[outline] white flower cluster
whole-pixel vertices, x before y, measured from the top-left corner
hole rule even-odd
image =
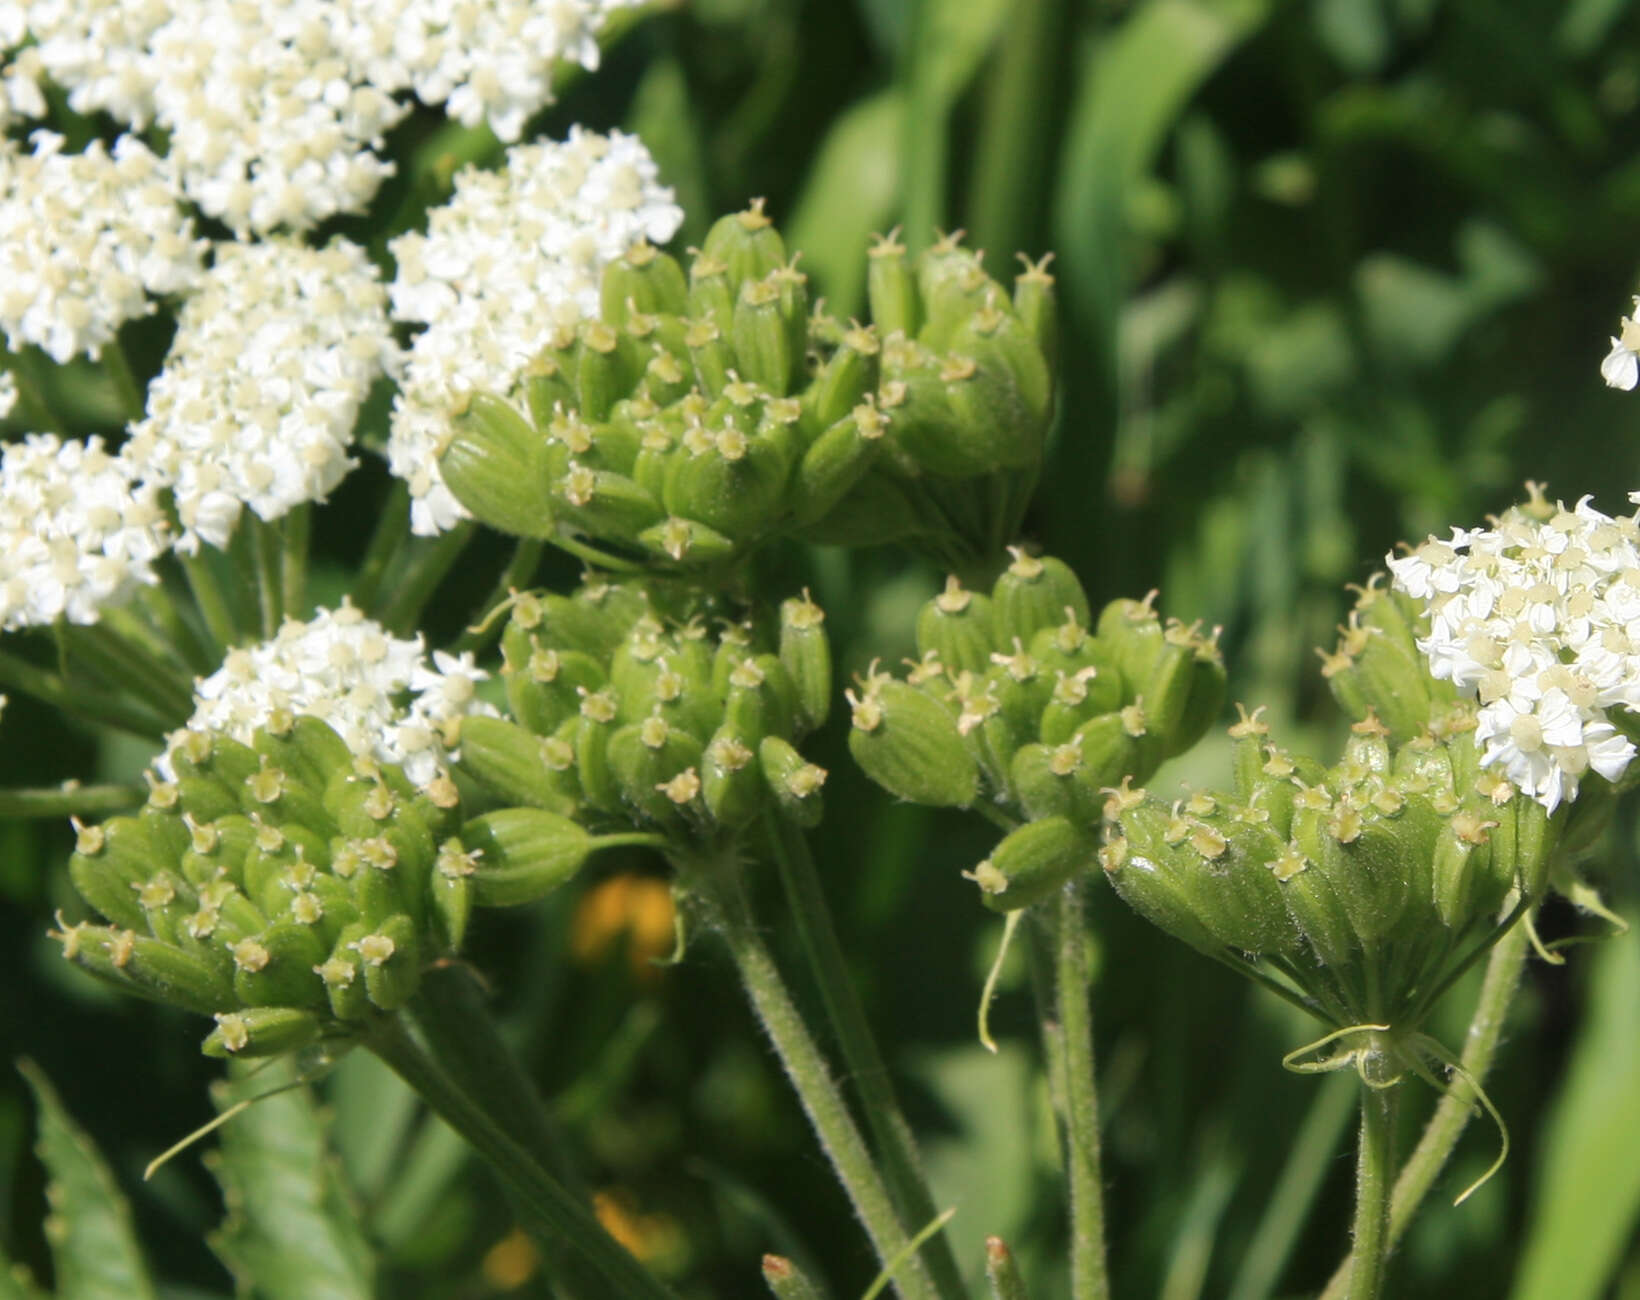
[[[97,437],[83,443],[37,434],[6,445],[0,455],[0,628],[8,630],[51,623],[60,617],[78,625],[97,622],[102,606],[128,598],[139,585],[156,583],[151,564],[169,545],[156,489],[136,483],[134,471],[126,459],[108,454]]]
[[[562,59],[593,69],[599,60],[596,36],[609,12],[637,0],[162,0],[0,0],[0,48],[8,31],[28,29],[37,39],[35,65],[68,90],[70,103],[79,113],[105,111],[140,130],[155,122],[170,134],[170,159],[186,195],[238,233],[307,229],[335,213],[362,211],[393,166],[378,155],[384,134],[408,112],[407,91],[430,105],[441,104],[468,127],[487,120],[502,140],[517,140],[528,117],[551,100],[551,69]]]
[[[309,623],[289,619],[271,641],[230,651],[220,670],[196,683],[194,713],[184,729],[170,737],[173,748],[188,730],[220,732],[247,744],[276,710],[320,717],[336,730],[354,754],[402,765],[410,781],[424,788],[445,773],[447,762],[456,758],[460,719],[473,714],[494,715],[496,710],[476,697],[475,686],[489,675],[475,666],[470,652],[457,657],[438,650],[428,664],[422,639],[397,639],[346,602],[336,610],[321,610]],[[168,755],[155,764],[164,777],[175,777]]]
[[[1611,350],[1601,364],[1601,374],[1608,386],[1631,392],[1640,380],[1640,326],[1640,296],[1634,299],[1634,310],[1620,322],[1620,336],[1610,338]]]
[[[1525,510],[1509,510],[1492,529],[1454,530],[1450,542],[1432,538],[1404,557],[1387,559],[1397,587],[1425,605],[1431,620],[1430,634],[1418,642],[1436,678],[1446,679],[1481,703],[1476,733],[1484,766],[1499,767],[1513,784],[1551,810],[1576,796],[1580,779],[1591,769],[1610,781],[1622,776],[1636,748],[1609,720],[1612,708],[1640,712],[1640,516],[1612,519],[1581,499],[1573,509],[1548,507],[1531,484],[1535,501]]]
[[[169,165],[132,136],[120,137],[111,154],[95,141],[80,155],[62,153],[63,137],[43,130],[32,135],[33,152],[24,152],[0,138],[0,325],[11,349],[36,344],[61,364],[82,353],[95,359],[123,321],[154,311],[153,295],[179,294],[199,282],[205,241],[194,239],[192,223],[177,205]]]
[[[390,291],[395,318],[429,324],[410,349],[402,391],[396,400],[388,449],[390,470],[411,487],[413,532],[429,536],[449,529],[467,514],[442,482],[436,459],[448,442],[450,412],[475,390],[510,392],[528,363],[578,321],[596,314],[603,267],[640,241],[667,243],[683,219],[670,190],[658,184],[656,165],[637,138],[616,132],[607,137],[575,128],[566,141],[513,147],[501,172],[465,168],[457,177],[451,201],[430,215],[428,232],[404,234],[390,244],[398,269]]]
[[[20,395],[15,378],[10,371],[0,371],[0,421],[8,417],[18,401]]]
[[[133,427],[126,453],[147,481],[172,488],[183,531],[177,549],[192,553],[202,540],[225,548],[244,505],[269,522],[306,502],[323,500],[355,463],[347,454],[360,405],[378,376],[394,368],[398,353],[386,315],[386,291],[362,248],[339,239],[321,251],[282,241],[221,245],[204,285],[185,305],[165,367],[149,388],[147,417]]]

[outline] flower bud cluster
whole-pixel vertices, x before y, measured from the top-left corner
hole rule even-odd
[[[476,394],[460,416],[440,462],[444,482],[471,514],[504,531],[547,539],[565,529],[678,568],[716,564],[782,532],[825,543],[863,544],[949,531],[948,519],[974,516],[973,479],[998,474],[1035,475],[1053,395],[1051,278],[1036,267],[1018,279],[1013,302],[973,255],[948,238],[911,263],[900,245],[885,240],[871,255],[872,325],[847,327],[812,313],[806,277],[759,205],[718,221],[688,267],[641,243],[603,270],[600,317],[566,330],[540,354],[509,402],[498,394]]]
[[[1586,497],[1571,508],[1544,499],[1538,486],[1530,483],[1531,501],[1505,512],[1490,529],[1456,530],[1450,542],[1431,538],[1405,556],[1387,559],[1397,588],[1420,617],[1415,645],[1430,674],[1479,705],[1476,739],[1483,745],[1482,766],[1496,769],[1549,811],[1577,797],[1580,783],[1591,771],[1610,783],[1621,779],[1637,750],[1627,734],[1640,714],[1640,515],[1612,518],[1593,508]],[[1403,631],[1396,638],[1402,648],[1411,637]]]
[[[524,901],[556,885],[595,845],[585,829],[634,828],[685,841],[734,835],[768,809],[806,826],[819,821],[825,770],[803,759],[795,744],[825,719],[831,690],[830,658],[821,609],[805,596],[783,602],[778,631],[743,622],[708,621],[715,608],[694,602],[679,607],[635,584],[584,586],[573,595],[521,594],[502,637],[505,683],[512,720],[472,717],[462,722],[460,770],[512,807],[474,819],[463,838],[486,851],[477,878],[481,903]]]
[[[1329,769],[1272,744],[1258,711],[1233,725],[1235,787],[1229,792],[1199,792],[1171,804],[1126,787],[1112,792],[1105,811],[1111,829],[1100,859],[1118,895],[1162,929],[1210,956],[1262,961],[1289,978],[1320,1013],[1340,1027],[1381,1024],[1414,1029],[1454,965],[1496,934],[1500,907],[1514,889],[1523,901],[1540,897],[1566,813],[1555,816],[1496,773],[1482,769],[1472,713],[1460,707],[1437,727],[1400,742],[1373,713],[1354,725],[1342,758]]]
[[[218,732],[192,731],[170,750],[175,779],[155,780],[143,810],[80,830],[69,873],[78,892],[109,924],[65,926],[58,936],[68,959],[124,989],[217,1019],[203,1046],[208,1055],[261,1056],[292,1050],[403,1005],[414,994],[424,964],[459,947],[472,903],[474,859],[457,837],[460,795],[448,779],[421,790],[397,766],[359,757],[321,720],[280,710],[244,744]]]
[[[974,874],[991,905],[1010,909],[1030,901],[1092,861],[1109,789],[1126,779],[1145,781],[1163,761],[1188,749],[1219,716],[1226,680],[1216,638],[1175,620],[1164,623],[1147,599],[1112,601],[1094,623],[1082,585],[1063,561],[1019,552],[987,595],[963,589],[955,578],[920,610],[916,627],[918,658],[903,680],[874,670],[848,695],[853,708],[850,751],[871,778],[900,798],[937,806],[968,806],[983,799],[1030,825],[1012,834]]]

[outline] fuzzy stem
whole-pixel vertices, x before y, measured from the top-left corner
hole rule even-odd
[[[387,630],[397,635],[408,635],[415,628],[426,605],[462,554],[476,531],[476,524],[469,519],[460,523],[414,555],[401,577],[393,594],[382,609],[380,620]]]
[[[286,617],[300,619],[306,612],[306,588],[312,525],[312,506],[308,502],[295,507],[281,522],[279,529],[281,548],[281,583],[283,612]]]
[[[638,1300],[673,1300],[673,1294],[607,1233],[591,1213],[494,1119],[491,1098],[466,1086],[470,1072],[464,1070],[460,1078],[452,1078],[407,1031],[402,1021],[390,1018],[377,1022],[364,1035],[365,1044],[419,1094],[427,1104],[469,1142],[516,1194],[518,1208],[529,1226],[554,1254],[567,1249],[575,1252],[607,1281],[610,1294]]]
[[[729,950],[752,1006],[770,1039],[827,1156],[873,1244],[880,1263],[894,1259],[908,1245],[909,1235],[896,1214],[893,1201],[828,1067],[795,1006],[781,976],[752,919],[739,876],[728,863],[679,863],[708,922],[719,932]],[[899,1270],[894,1284],[905,1300],[938,1300],[939,1294],[920,1257],[911,1254]]]
[[[75,816],[102,816],[142,806],[147,794],[141,787],[109,784],[87,786],[69,782],[60,787],[0,789],[0,818],[57,819]]]
[[[1473,1098],[1453,1087],[1444,1094],[1396,1181],[1387,1230],[1387,1246],[1392,1248],[1401,1240],[1418,1207],[1445,1164],[1473,1112]],[[1515,925],[1496,943],[1490,954],[1480,994],[1466,1036],[1461,1064],[1478,1082],[1483,1080],[1496,1054],[1508,1010],[1524,969],[1529,943],[1525,926]],[[1320,1300],[1342,1300],[1349,1294],[1352,1260],[1347,1258],[1337,1269]]]
[[[1058,1037],[1064,1074],[1061,1116],[1070,1188],[1072,1295],[1078,1300],[1103,1300],[1111,1294],[1105,1254],[1100,1138],[1091,1015],[1089,954],[1080,882],[1072,881],[1063,888],[1058,906],[1054,964],[1056,1023],[1044,1023],[1044,1034]]]
[[[188,583],[214,645],[215,658],[219,661],[226,650],[236,644],[239,639],[237,623],[228,600],[206,555],[201,552],[190,554],[177,553]]]
[[[772,811],[765,817],[789,908],[841,1051],[846,1074],[855,1083],[894,1201],[904,1223],[923,1225],[937,1215],[911,1130],[898,1101],[890,1075],[873,1036],[843,954],[807,841],[801,830]],[[959,1297],[966,1293],[948,1236],[941,1232],[929,1241],[923,1257],[942,1296]]]
[[[1349,1300],[1377,1300],[1384,1292],[1384,1279],[1390,1247],[1389,1210],[1394,1174],[1394,1143],[1395,1109],[1398,1087],[1376,1088],[1363,1084],[1361,1094],[1361,1121],[1357,1165],[1356,1194]]]
[[[403,480],[395,479],[383,504],[351,591],[353,603],[368,613],[373,613],[378,593],[393,562],[410,537],[411,502],[408,486]]]

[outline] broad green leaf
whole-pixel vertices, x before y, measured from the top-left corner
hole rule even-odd
[[[1546,1126],[1534,1206],[1512,1295],[1517,1300],[1551,1296],[1559,1300],[1591,1300],[1604,1294],[1640,1226],[1640,1033],[1636,1033],[1636,1008],[1640,1006],[1640,935],[1632,934],[1603,943],[1595,956],[1588,1017]]]
[[[47,1196],[50,1210],[44,1227],[55,1265],[57,1297],[66,1300],[150,1300],[156,1294],[133,1229],[129,1207],[90,1138],[71,1120],[44,1074],[29,1061],[18,1065],[34,1093],[39,1109],[37,1150],[48,1175]]]
[[[278,1300],[365,1300],[373,1295],[374,1259],[308,1088],[298,1087],[264,1098],[226,1124],[211,1166],[223,1189],[229,1215],[211,1243],[235,1277],[240,1294]],[[258,1096],[290,1079],[288,1065],[244,1074],[235,1085],[218,1088],[219,1108],[243,1097]]]

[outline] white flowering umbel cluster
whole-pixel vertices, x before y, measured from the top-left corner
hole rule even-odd
[[[1640,380],[1640,326],[1640,297],[1635,297],[1633,311],[1621,320],[1619,336],[1610,338],[1611,348],[1601,365],[1601,374],[1608,386],[1631,392]]]
[[[305,230],[337,213],[361,212],[394,166],[379,155],[385,133],[409,112],[409,92],[471,126],[487,120],[502,140],[517,140],[528,117],[551,100],[551,70],[563,59],[596,67],[596,35],[609,13],[633,0],[180,0],[0,0],[0,50],[28,31],[38,43],[31,63],[66,89],[77,113],[105,112],[139,130],[156,123],[170,135],[170,159],[187,197],[239,234]]]
[[[1590,769],[1611,781],[1620,777],[1637,751],[1610,719],[1614,708],[1640,715],[1640,516],[1611,518],[1581,500],[1571,509],[1549,506],[1531,484],[1533,501],[1500,517],[1493,529],[1455,530],[1449,542],[1431,538],[1404,557],[1387,559],[1397,587],[1426,606],[1431,633],[1418,641],[1434,677],[1447,680],[1481,702],[1475,739],[1484,746],[1482,765],[1499,768],[1516,786],[1550,810],[1576,796],[1580,780]]]
[[[18,400],[20,394],[14,376],[8,371],[0,371],[0,421],[9,417]]]
[[[319,716],[342,737],[354,754],[402,765],[409,780],[423,787],[447,775],[446,762],[454,758],[461,718],[475,714],[494,715],[496,710],[476,697],[475,686],[489,675],[474,666],[472,655],[435,652],[429,665],[422,638],[397,639],[345,602],[338,610],[322,610],[308,623],[289,619],[271,641],[229,652],[221,669],[195,684],[196,710],[184,729],[170,737],[173,748],[189,730],[221,733],[247,744],[275,711]],[[167,757],[155,764],[167,779],[174,777]]]
[[[361,247],[338,239],[319,251],[286,241],[221,245],[202,289],[186,302],[165,368],[149,388],[146,418],[134,426],[126,452],[146,480],[172,489],[183,532],[177,548],[192,554],[202,540],[224,549],[245,505],[266,521],[276,520],[301,503],[323,500],[355,463],[347,454],[359,408],[376,379],[394,368],[398,354],[386,314],[386,290]]]
[[[602,268],[640,240],[663,245],[676,231],[683,213],[658,181],[656,165],[637,138],[617,133],[605,136],[574,128],[567,140],[514,147],[500,172],[466,169],[457,176],[451,201],[431,213],[428,232],[403,234],[390,245],[399,270],[389,290],[396,319],[428,324],[410,350],[401,393],[395,403],[388,452],[391,471],[410,485],[413,531],[424,536],[446,531],[467,515],[438,475],[437,458],[450,437],[450,414],[475,390],[511,391],[528,363],[582,319],[596,314]]]
[[[13,351],[33,343],[61,364],[81,354],[96,358],[124,321],[153,312],[155,296],[183,293],[200,281],[206,241],[194,238],[192,221],[178,206],[169,164],[132,136],[120,137],[111,153],[95,141],[81,154],[62,153],[63,137],[44,130],[35,132],[28,153],[0,137],[0,328]]]
[[[53,435],[32,435],[0,451],[0,628],[7,630],[49,624],[60,618],[79,625],[97,622],[102,606],[124,600],[141,585],[157,581],[151,566],[170,544],[156,489],[138,484],[128,460],[108,454],[95,436],[85,443],[60,441]]]

